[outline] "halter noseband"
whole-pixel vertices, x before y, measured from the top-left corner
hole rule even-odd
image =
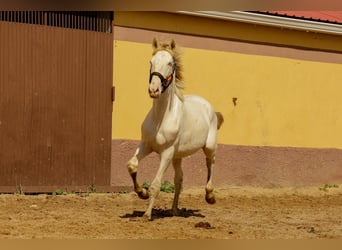
[[[161,81],[163,88],[161,92],[162,93],[169,87],[173,80],[173,76],[176,68],[176,64],[174,61],[173,66],[173,70],[171,74],[168,77],[164,78],[164,77],[161,73],[157,72],[150,72],[149,83],[153,82],[152,81],[152,78],[154,75],[159,77]]]

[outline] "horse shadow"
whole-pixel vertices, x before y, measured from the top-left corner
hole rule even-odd
[[[156,219],[160,219],[170,217],[181,217],[185,218],[194,217],[199,217],[204,218],[205,216],[198,212],[201,210],[196,210],[183,208],[179,210],[177,215],[173,215],[172,209],[154,208],[152,210],[152,220]],[[134,218],[143,217],[143,216],[145,212],[143,211],[136,211],[136,210],[132,212],[134,213],[128,213],[124,215],[120,216],[120,218]]]

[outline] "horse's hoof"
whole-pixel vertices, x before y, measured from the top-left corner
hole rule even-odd
[[[172,211],[172,216],[179,216],[180,214],[180,210],[177,208],[173,208]]]
[[[142,190],[136,193],[138,194],[139,198],[144,199],[148,199],[149,198],[149,194],[147,190],[144,188],[142,188]]]
[[[145,221],[152,221],[152,217],[151,214],[144,213],[143,218]]]
[[[215,197],[213,193],[207,193],[205,198],[207,203],[210,204],[215,204],[216,202],[216,201]]]

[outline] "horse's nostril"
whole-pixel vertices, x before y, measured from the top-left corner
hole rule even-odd
[[[149,88],[149,93],[150,97],[155,98],[156,98],[160,95],[160,91],[159,88],[155,89],[153,88]]]
[[[159,92],[159,91],[158,87],[157,89],[152,89],[154,88],[150,89],[149,88],[149,92],[155,94]]]

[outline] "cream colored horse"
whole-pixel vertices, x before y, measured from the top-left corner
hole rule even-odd
[[[163,176],[168,166],[172,162],[175,172],[174,183],[175,181],[175,192],[172,210],[174,215],[178,215],[178,200],[181,189],[183,176],[181,165],[182,158],[191,154],[202,148],[205,154],[208,172],[206,190],[206,201],[210,204],[215,204],[215,197],[213,193],[212,179],[213,169],[215,162],[215,153],[217,146],[217,131],[224,119],[220,113],[215,113],[213,107],[204,99],[195,95],[187,95],[183,96],[180,90],[182,86],[181,82],[182,78],[182,74],[179,53],[174,40],[169,43],[161,43],[153,38],[153,55],[151,61],[149,92],[150,97],[153,98],[153,104],[143,123],[141,128],[142,136],[141,141],[134,155],[127,163],[128,170],[133,180],[134,188],[140,198],[145,199],[150,198],[149,205],[143,217],[151,218],[153,204],[159,193]],[[148,191],[141,186],[137,179],[138,162],[153,151],[160,155],[160,165],[156,175],[152,182]]]

